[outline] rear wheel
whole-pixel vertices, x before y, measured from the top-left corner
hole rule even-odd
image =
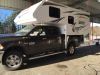
[[[71,43],[68,47],[68,55],[73,55],[75,52],[75,46],[72,44]]]
[[[23,60],[22,53],[16,51],[12,51],[7,53],[6,53],[4,57],[3,58],[3,62],[6,69],[11,70],[15,70],[20,68],[23,62]]]

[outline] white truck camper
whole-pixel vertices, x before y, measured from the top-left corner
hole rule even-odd
[[[68,40],[73,40],[74,38],[74,41],[78,41],[76,43],[78,42],[78,44],[83,41],[85,35],[86,37],[89,34],[90,30],[90,19],[89,17],[90,13],[84,11],[69,7],[70,6],[67,6],[60,4],[50,1],[46,0],[43,0],[33,5],[26,9],[21,11],[17,16],[14,21],[16,23],[14,24],[21,25],[41,25],[39,24],[43,25],[47,25],[50,24],[48,25],[52,24],[55,25],[60,28],[61,32],[61,34],[64,34],[65,36],[65,48],[67,48]]]
[[[73,55],[75,52],[75,48],[79,46],[80,44],[84,42],[84,37],[88,35],[90,31],[89,14],[88,12],[85,12],[81,10],[76,9],[56,3],[46,0],[42,0],[42,1],[36,4],[35,4],[28,8],[20,12],[16,18],[15,18],[14,22],[19,25],[26,25],[24,28],[18,31],[12,35],[2,35],[0,38],[1,38],[0,45],[2,47],[1,50],[2,51],[4,52],[2,58],[2,63],[6,69],[11,70],[15,70],[19,69],[22,65],[27,59],[29,60],[36,59],[40,58],[57,54],[64,53],[68,55]],[[10,40],[7,40],[8,39]]]

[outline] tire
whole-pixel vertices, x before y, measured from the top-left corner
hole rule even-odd
[[[16,70],[20,68],[23,62],[23,60],[22,53],[21,53],[17,51],[13,51],[9,52],[6,52],[5,56],[3,58],[3,64],[5,68],[5,69],[13,71],[14,70]]]
[[[75,48],[74,44],[70,44],[68,47],[68,55],[74,55],[75,53]]]

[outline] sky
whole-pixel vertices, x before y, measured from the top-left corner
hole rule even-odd
[[[0,21],[4,22],[6,18],[12,14],[14,12],[12,10],[2,9],[0,9]]]

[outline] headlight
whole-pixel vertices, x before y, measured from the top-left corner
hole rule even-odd
[[[0,49],[3,49],[4,48],[0,43]]]

